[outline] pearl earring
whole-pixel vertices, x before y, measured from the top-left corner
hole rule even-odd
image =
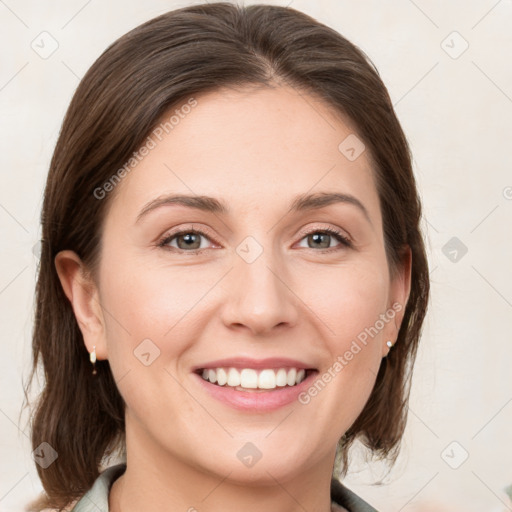
[[[95,346],[93,346],[93,350],[90,354],[90,360],[93,365],[93,369],[92,373],[94,376],[97,372],[95,367],[96,359],[97,359],[96,356]]]
[[[393,344],[390,340],[386,342],[387,346],[390,348],[394,347],[393,346]]]

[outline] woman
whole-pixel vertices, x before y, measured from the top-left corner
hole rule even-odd
[[[80,83],[65,118],[48,175],[42,215],[42,243],[33,344],[34,369],[42,361],[46,379],[33,419],[34,459],[47,496],[31,509],[135,511],[186,510],[361,511],[376,510],[338,481],[348,472],[348,449],[357,438],[376,456],[395,462],[405,425],[410,378],[429,297],[428,268],[419,224],[421,213],[407,142],[378,73],[360,50],[332,29],[293,9],[262,5],[240,7],[223,2],[182,8],[149,21],[120,38],[100,56]]]

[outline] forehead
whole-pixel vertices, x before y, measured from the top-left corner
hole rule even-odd
[[[122,211],[134,220],[144,204],[165,193],[184,193],[217,197],[228,202],[232,211],[278,207],[300,194],[331,190],[354,195],[364,202],[371,216],[379,217],[377,192],[374,183],[370,157],[356,133],[354,124],[320,100],[290,87],[259,88],[248,87],[236,90],[224,89],[200,95],[171,109],[163,116],[148,140],[151,147],[116,188],[113,210]]]

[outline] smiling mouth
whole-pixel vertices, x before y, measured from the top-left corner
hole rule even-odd
[[[195,372],[208,382],[217,386],[233,388],[242,391],[252,390],[257,391],[268,391],[285,388],[293,387],[299,384],[317,370],[312,369],[296,368],[286,368],[264,369],[258,370],[250,368],[239,369],[232,367],[227,368],[217,368],[199,369]]]

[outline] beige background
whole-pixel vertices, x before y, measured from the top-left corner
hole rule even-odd
[[[338,30],[365,51],[375,63],[388,88],[413,151],[415,168],[425,206],[425,226],[432,272],[432,300],[414,376],[408,426],[399,462],[389,474],[377,462],[370,466],[356,456],[346,483],[381,512],[431,510],[497,511],[512,510],[503,488],[512,484],[512,336],[512,235],[512,167],[510,153],[512,129],[512,2],[508,0],[429,2],[425,0],[363,1],[293,0],[290,4]],[[26,417],[19,418],[22,395],[21,381],[28,375],[37,251],[32,250],[40,235],[39,214],[46,172],[63,116],[80,78],[108,44],[136,25],[166,11],[191,2],[115,0],[107,2],[80,0],[0,0],[0,107],[2,112],[0,206],[1,253],[0,260],[0,322],[1,328],[0,395],[0,511],[22,510],[22,504],[41,490],[31,455]],[[56,51],[44,60],[31,46],[41,45],[42,36],[47,50],[58,44]],[[267,3],[288,5],[290,0]],[[463,256],[460,243],[468,249]]]

